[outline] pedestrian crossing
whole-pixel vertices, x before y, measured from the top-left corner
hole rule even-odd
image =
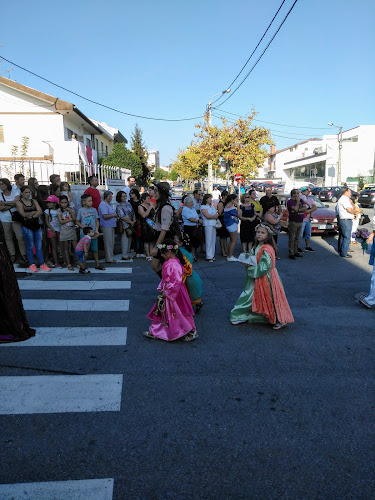
[[[132,268],[120,267],[111,267],[104,270],[93,268],[88,268],[91,274],[103,274],[101,275],[110,274],[132,274]],[[71,276],[71,277],[75,276],[80,273],[77,271],[70,271],[66,268],[54,268],[49,271],[39,271],[36,273],[29,273],[35,276],[42,276],[60,274],[67,274]],[[15,266],[14,269],[17,274],[22,273],[24,274],[29,272],[27,268],[20,268]]]
[[[113,492],[114,480],[110,478],[104,479],[96,479],[69,481],[58,481],[31,483],[7,484],[0,484],[0,498],[3,500],[18,500],[22,499],[29,500],[65,500],[69,498],[73,500],[111,500],[113,496]]]
[[[86,276],[71,272],[64,268],[57,268],[48,273],[38,272],[18,281],[21,292],[28,295],[23,300],[25,311],[51,311],[57,314],[61,311],[87,313],[87,320],[85,326],[46,326],[40,327],[36,324],[31,325],[36,331],[36,335],[25,342],[2,344],[0,348],[36,349],[44,347],[69,348],[96,346],[126,346],[127,338],[126,316],[130,308],[130,299],[131,281],[122,279],[119,274],[130,276],[133,268],[121,266],[115,267],[111,266],[104,271],[89,269],[94,275],[89,281]],[[0,377],[0,415],[14,416],[21,415],[57,414],[119,412],[121,408],[121,401],[123,385],[123,375],[116,373],[91,374],[6,376]],[[81,480],[4,484],[0,484],[0,499],[48,500],[52,498],[60,500],[68,498],[87,500],[112,500],[114,482],[114,478],[83,479]],[[97,313],[111,312],[112,318],[119,319],[116,327],[98,327],[92,314]],[[74,300],[71,294],[76,291],[84,292],[83,299]],[[106,291],[116,290],[116,299],[110,300]],[[95,280],[96,274],[106,274],[106,280]],[[38,298],[42,293],[48,291],[49,295],[47,299]],[[16,273],[25,273],[24,269],[15,268]],[[37,479],[44,479],[39,473]]]

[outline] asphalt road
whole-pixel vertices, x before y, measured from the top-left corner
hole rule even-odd
[[[287,258],[287,235],[282,233],[279,246],[282,259],[276,263],[296,322],[279,332],[262,325],[229,325],[229,313],[241,290],[244,277],[243,267],[217,256],[213,264],[201,259],[194,267],[203,279],[205,305],[195,320],[200,337],[192,343],[177,342],[169,343],[147,339],[140,334],[149,325],[146,315],[155,298],[158,279],[144,259],[113,267],[131,268],[132,273],[74,274],[40,274],[31,277],[20,275],[25,300],[43,299],[41,304],[51,304],[52,311],[28,311],[31,324],[40,329],[39,340],[45,346],[0,346],[0,379],[15,390],[8,395],[13,405],[1,402],[0,484],[35,483],[23,488],[29,495],[0,487],[0,499],[142,499],[158,500],[171,499],[374,499],[374,354],[375,310],[365,309],[355,301],[355,293],[369,290],[371,271],[367,256],[357,247],[351,260],[337,257],[335,237],[313,237],[314,253],[305,254],[303,259],[291,261]],[[80,311],[55,310],[65,300],[129,301],[129,311],[100,311],[100,302]],[[45,492],[45,485],[35,494],[35,484],[45,482],[61,494]],[[93,282],[86,291],[72,289],[88,281]],[[65,281],[53,291],[53,281]],[[102,493],[94,494],[90,489],[94,485]],[[29,391],[38,396],[28,401]],[[77,483],[84,480],[105,480],[97,482]],[[102,281],[103,288],[93,289]]]

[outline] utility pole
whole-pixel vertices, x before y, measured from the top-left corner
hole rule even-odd
[[[342,152],[342,128],[340,125],[339,130],[339,146],[338,165],[338,185],[341,185],[341,170]]]
[[[207,110],[208,120],[209,127],[211,127],[212,107],[212,99],[217,96],[223,94],[228,93],[232,90],[229,87],[228,89],[214,95],[211,99],[208,104]],[[212,176],[213,178],[212,160],[209,160],[208,165],[208,194],[212,194],[213,187],[213,183]]]
[[[341,169],[342,163],[341,165],[342,159],[342,126],[339,126],[335,125],[331,122],[329,122],[328,125],[331,126],[338,128],[339,130],[338,138],[339,142],[338,162],[337,167],[337,185],[340,185],[341,181]]]

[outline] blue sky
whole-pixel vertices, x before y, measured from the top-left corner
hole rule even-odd
[[[0,55],[75,92],[120,110],[135,114],[165,118],[182,118],[202,115],[210,98],[228,86],[244,64],[279,7],[281,0],[249,1],[195,0],[173,2],[169,0],[139,0],[135,2],[112,0],[105,2],[94,0],[71,3],[19,0],[2,6],[0,26]],[[299,0],[265,55],[243,85],[220,109],[237,114],[246,114],[253,106],[258,113],[257,119],[280,124],[311,128],[294,128],[256,123],[271,128],[277,149],[333,131],[326,123],[332,122],[347,129],[360,125],[375,123],[374,87],[375,75],[374,55],[375,41],[373,22],[375,15],[375,3],[371,0]],[[11,79],[74,103],[87,115],[116,127],[129,139],[136,122],[141,127],[147,148],[160,150],[161,164],[168,165],[180,149],[190,144],[196,130],[194,126],[199,120],[182,122],[163,122],[132,118],[96,106],[51,85],[15,67],[11,74]],[[287,0],[260,49],[264,47],[292,5],[294,0]],[[3,61],[0,68],[3,76],[10,65]],[[248,70],[257,57],[258,51],[248,65]],[[216,109],[215,114],[225,114]]]

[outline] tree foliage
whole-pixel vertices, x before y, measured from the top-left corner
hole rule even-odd
[[[196,125],[199,131],[195,135],[196,140],[184,150],[180,151],[173,166],[184,179],[196,179],[206,175],[208,162],[212,161],[214,166],[219,166],[219,160],[224,160],[229,170],[229,175],[233,177],[237,172],[247,177],[255,177],[259,168],[263,163],[269,152],[263,146],[273,144],[269,130],[263,127],[253,126],[252,122],[256,114],[255,109],[245,118],[240,118],[231,125],[225,118],[221,118],[223,126],[209,126],[207,115],[204,123]]]
[[[131,175],[137,178],[141,177],[143,172],[142,169],[142,164],[140,160],[133,152],[126,148],[125,143],[118,143],[114,145],[112,153],[102,160],[102,165],[115,166],[121,168],[129,169],[131,171]]]
[[[165,171],[166,170],[159,168],[161,167],[157,167],[154,172],[153,175],[154,180],[159,180],[157,181],[164,180],[168,180],[169,178],[169,172]]]
[[[137,123],[131,136],[131,151],[140,159],[141,163],[146,164],[147,164],[148,154],[146,147],[143,140],[143,133],[141,129],[139,127]]]
[[[252,177],[257,175],[258,169],[261,166],[268,155],[268,151],[263,146],[273,144],[269,130],[264,127],[253,126],[252,122],[257,113],[252,109],[251,113],[245,118],[239,118],[234,124],[229,124],[225,118],[221,118],[223,125],[221,128],[209,125],[207,120],[202,124],[197,125],[199,132],[195,135],[198,139],[197,143],[202,160],[207,162],[211,159],[214,163],[218,163],[220,158],[223,158],[230,169],[230,174],[232,175],[239,173],[247,177]]]

